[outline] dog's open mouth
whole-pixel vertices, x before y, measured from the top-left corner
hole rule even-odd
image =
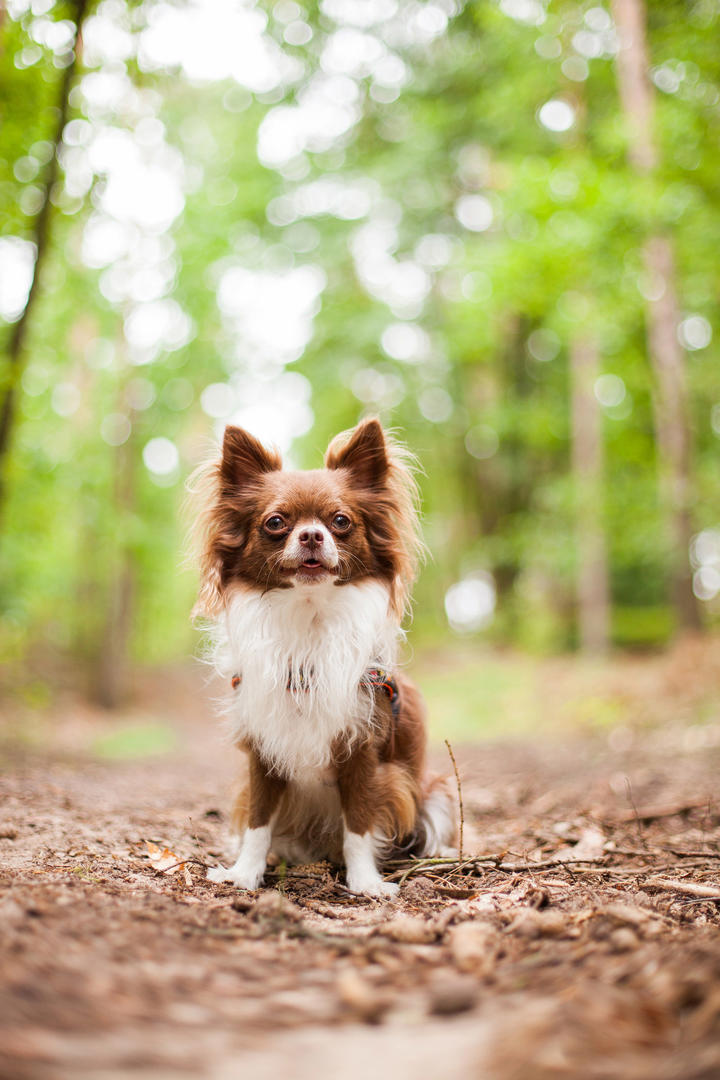
[[[308,558],[296,566],[295,571],[297,576],[307,579],[322,577],[327,574],[333,574],[337,572],[336,568],[329,566],[325,563],[315,558]]]

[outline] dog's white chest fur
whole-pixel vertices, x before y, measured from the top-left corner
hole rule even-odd
[[[224,629],[220,627],[215,661],[224,677],[242,676],[227,709],[234,740],[249,740],[269,766],[280,775],[297,780],[329,765],[333,742],[342,734],[351,741],[371,720],[372,698],[360,681],[369,666],[393,667],[398,629],[390,613],[388,591],[380,582],[370,581],[338,587],[331,580],[264,593],[248,590],[237,591],[227,605]]]

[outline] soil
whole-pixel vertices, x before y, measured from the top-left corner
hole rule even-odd
[[[690,737],[680,729],[617,729],[602,735],[454,746],[462,784],[463,862],[389,865],[387,874],[403,882],[397,903],[358,898],[346,891],[341,870],[324,864],[267,873],[265,887],[255,894],[205,882],[206,867],[228,858],[227,816],[234,762],[212,718],[206,690],[189,674],[177,678],[145,708],[172,718],[179,743],[173,751],[137,760],[101,758],[88,749],[114,722],[73,701],[56,703],[30,742],[18,730],[38,721],[15,705],[0,761],[0,1075],[8,1080],[100,1080],[284,1076],[406,1077],[628,1080],[709,1080],[720,1076],[720,809],[717,798],[718,742],[712,723]],[[445,748],[434,752],[438,768],[451,771]]]

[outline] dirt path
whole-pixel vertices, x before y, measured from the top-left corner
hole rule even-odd
[[[697,1080],[720,1077],[720,808],[717,801],[718,750],[697,740],[678,746],[657,734],[573,742],[455,747],[464,783],[465,852],[496,857],[459,872],[430,866],[407,876],[397,905],[357,899],[348,894],[337,871],[323,865],[268,878],[268,887],[254,896],[204,882],[204,867],[226,855],[226,819],[233,764],[205,708],[178,709],[176,750],[143,761],[102,761],[86,751],[104,721],[72,711],[58,716],[54,732],[21,751],[13,740],[4,751],[0,798],[0,1075],[8,1080],[119,1080],[126,1077],[297,1078],[342,1074],[345,1079],[383,1077],[591,1078]]]

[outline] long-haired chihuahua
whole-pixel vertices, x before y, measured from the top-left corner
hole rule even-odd
[[[397,649],[421,544],[418,531],[417,490],[406,451],[370,418],[331,441],[322,470],[284,470],[280,457],[240,427],[227,426],[220,459],[205,469],[198,486],[204,499],[199,515],[201,586],[196,612],[212,619],[213,661],[228,685],[227,713],[234,742],[248,755],[247,777],[235,804],[233,821],[241,840],[235,865],[210,869],[208,879],[254,890],[261,884],[270,852],[292,864],[326,859],[345,864],[347,885],[353,893],[392,897],[399,886],[384,881],[377,867],[393,852],[435,855],[452,841],[455,830],[452,802],[442,781],[425,772],[425,710],[418,690],[397,666]]]

